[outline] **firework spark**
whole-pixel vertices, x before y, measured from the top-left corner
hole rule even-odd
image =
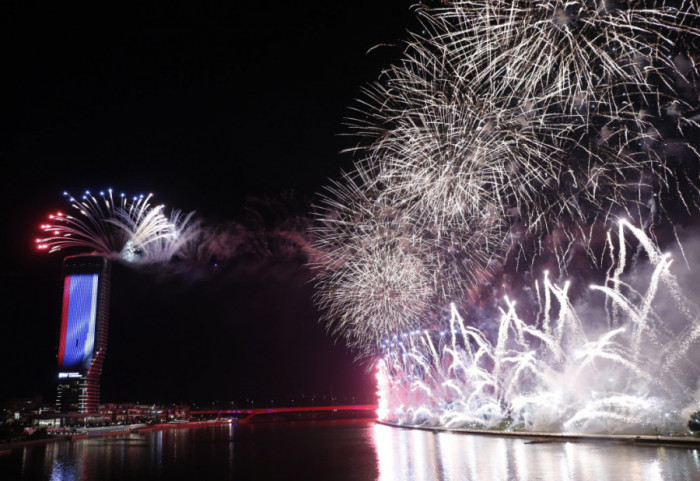
[[[673,159],[663,139],[670,127],[681,138],[698,125],[692,111],[697,108],[697,93],[688,94],[697,79],[693,44],[700,40],[697,2],[546,0],[479,0],[446,2],[442,8],[418,7],[423,32],[408,38],[402,59],[365,90],[349,126],[364,143],[353,150],[361,156],[353,173],[329,189],[319,212],[318,248],[325,253],[318,263],[318,302],[326,310],[328,326],[370,356],[380,339],[433,322],[449,300],[465,299],[509,251],[533,259],[544,251],[543,242],[531,242],[539,248],[527,253],[521,236],[539,237],[560,231],[571,246],[560,248],[565,252],[596,224],[606,226],[621,213],[645,226],[666,209],[665,201],[692,210],[698,166],[698,153],[690,143],[680,139]]]
[[[387,70],[383,80],[367,88],[351,127],[372,142],[362,149],[387,195],[393,195],[400,206],[420,210],[422,218],[438,219],[447,231],[455,220],[468,223],[485,215],[509,223],[522,218],[532,230],[549,228],[550,223],[560,223],[563,217],[577,223],[607,216],[611,209],[643,208],[650,194],[671,190],[673,170],[665,159],[658,122],[674,122],[679,130],[697,123],[684,114],[697,106],[677,94],[675,85],[697,73],[694,68],[680,69],[678,58],[687,59],[687,44],[700,38],[696,5],[686,2],[681,9],[668,7],[662,2],[543,2],[490,0],[473,2],[451,2],[448,8],[420,10],[427,34],[412,36],[401,63]]]
[[[493,428],[590,432],[644,432],[654,428],[683,432],[688,414],[698,409],[695,380],[699,371],[691,347],[698,343],[699,308],[684,297],[671,268],[671,257],[661,251],[645,233],[625,222],[620,223],[617,266],[625,266],[624,231],[629,231],[638,239],[652,267],[645,282],[621,283],[619,270],[601,284],[590,288],[620,309],[615,319],[601,317],[591,320],[590,305],[573,306],[569,298],[567,285],[558,286],[544,276],[542,305],[536,323],[527,323],[517,314],[515,302],[505,299],[501,304],[496,330],[481,330],[468,326],[453,304],[449,316],[449,324],[443,328],[408,332],[383,344],[383,354],[377,365],[383,419],[402,424],[437,424],[450,427]],[[686,322],[673,323],[680,317]]]
[[[111,188],[96,195],[87,190],[79,199],[63,192],[70,204],[68,213],[60,212],[49,215],[48,222],[39,227],[46,236],[35,240],[38,249],[54,252],[69,248],[89,249],[103,255],[131,263],[156,263],[169,261],[196,233],[198,224],[191,213],[184,215],[177,211],[173,211],[170,217],[164,215],[164,205],[152,206],[150,202],[153,194],[130,197],[123,193],[116,198]]]
[[[367,180],[359,170],[357,179],[346,175],[344,183],[331,188],[320,211],[319,241],[316,247],[321,254],[314,264],[317,270],[318,301],[326,310],[330,331],[345,336],[348,343],[369,356],[387,334],[414,328],[452,298],[463,296],[466,288],[476,286],[488,273],[484,270],[465,271],[477,258],[482,265],[489,265],[488,243],[490,236],[487,226],[468,232],[464,228],[459,241],[451,234],[445,235],[434,224],[417,222],[410,211],[387,202],[387,197],[377,196],[378,191],[367,188]]]

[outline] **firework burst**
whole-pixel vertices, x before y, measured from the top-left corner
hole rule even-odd
[[[700,40],[697,2],[627,1],[481,0],[446,2],[441,8],[418,7],[423,32],[409,36],[401,61],[386,70],[378,82],[366,87],[348,126],[364,142],[352,151],[360,156],[354,172],[329,189],[319,212],[318,248],[325,253],[318,264],[319,304],[325,308],[330,329],[346,336],[350,345],[376,346],[379,340],[431,321],[448,300],[461,299],[484,278],[504,254],[514,250],[533,260],[541,251],[525,252],[515,229],[533,238],[561,231],[571,244],[591,225],[607,225],[621,213],[641,224],[666,210],[665,201],[692,209],[698,166],[698,153],[688,141],[676,142],[685,153],[669,157],[664,137],[670,128],[681,138],[698,123],[690,112],[697,108],[695,44]]]
[[[428,42],[439,46],[458,62],[461,77],[497,93],[502,99],[509,100],[523,92],[532,92],[548,103],[554,103],[578,114],[602,106],[613,111],[620,105],[620,94],[640,94],[659,98],[663,93],[662,85],[674,92],[675,75],[682,74],[678,68],[677,58],[690,55],[688,39],[699,34],[698,5],[694,0],[684,0],[676,2],[649,0],[546,0],[535,2],[528,0],[451,1],[449,7],[434,9],[425,8],[420,12],[427,28],[433,34]]]
[[[351,127],[371,143],[362,149],[376,175],[400,205],[423,211],[422,218],[438,218],[450,231],[454,220],[470,223],[474,217],[499,216],[506,225],[522,219],[533,231],[550,229],[550,223],[561,223],[562,215],[576,224],[607,215],[611,209],[636,209],[639,203],[630,202],[635,196],[644,205],[650,193],[672,190],[674,169],[667,162],[658,126],[660,122],[676,124],[678,130],[697,124],[685,114],[697,106],[676,93],[678,83],[687,83],[696,72],[694,68],[679,68],[690,55],[686,46],[699,38],[697,6],[686,2],[679,10],[658,2],[543,2],[490,0],[478,2],[451,2],[448,8],[420,10],[426,34],[411,37],[402,61],[385,72],[383,80],[368,87]]]
[[[37,249],[54,252],[70,248],[88,249],[103,255],[130,263],[156,263],[169,261],[196,233],[198,224],[191,213],[184,215],[178,211],[173,211],[170,217],[164,215],[164,205],[152,206],[150,202],[153,194],[130,197],[123,193],[115,197],[111,188],[96,195],[88,191],[78,198],[71,196],[68,192],[63,192],[70,205],[68,213],[60,212],[49,215],[48,222],[39,226],[45,236],[36,240]]]
[[[321,254],[313,265],[317,271],[317,300],[325,309],[330,331],[341,335],[363,355],[371,355],[385,337],[404,330],[415,328],[450,299],[463,296],[466,290],[484,280],[487,270],[467,269],[477,263],[488,266],[491,259],[488,244],[491,235],[486,224],[468,233],[465,228],[459,241],[452,233],[444,234],[436,223],[422,222],[412,216],[413,212],[387,202],[390,197],[380,195],[380,191],[370,188],[365,173],[358,169],[356,178],[346,175],[344,181],[329,189],[328,194],[318,213],[320,222],[316,232],[319,238],[316,248]]]
[[[695,382],[699,368],[691,346],[698,345],[698,307],[686,297],[671,269],[671,254],[664,254],[643,231],[623,221],[619,225],[619,239],[609,243],[617,259],[603,285],[590,285],[592,296],[606,296],[598,305],[611,304],[608,317],[598,310],[597,317],[589,314],[595,304],[580,303],[575,308],[570,301],[570,284],[556,285],[547,276],[535,285],[540,308],[535,322],[527,322],[519,317],[514,300],[503,299],[496,319],[483,330],[468,325],[453,305],[450,310],[449,323],[441,329],[417,330],[404,333],[383,343],[378,375],[381,418],[401,424],[432,424],[450,427],[526,429],[540,431],[619,432],[644,432],[654,427],[683,433],[688,413],[698,411]],[[634,285],[621,281],[626,255],[626,231],[636,238],[651,267]]]

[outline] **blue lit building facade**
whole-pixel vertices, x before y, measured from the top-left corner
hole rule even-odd
[[[99,403],[100,379],[107,343],[111,264],[107,258],[95,255],[70,256],[64,260],[63,273],[63,296],[58,355],[58,382],[56,408],[60,412],[96,413]]]

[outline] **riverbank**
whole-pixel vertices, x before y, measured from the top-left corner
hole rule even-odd
[[[35,445],[48,444],[58,442],[68,442],[72,440],[70,436],[51,436],[47,437],[38,439],[30,439],[17,441],[13,441],[5,443],[0,443],[0,454],[9,454],[13,449],[21,447]]]
[[[70,442],[97,437],[114,436],[126,434],[137,431],[140,427],[146,427],[146,424],[130,424],[132,425],[114,426],[105,426],[101,427],[52,430],[48,436],[37,439],[26,438],[5,443],[0,443],[0,454],[9,454],[13,449],[28,446],[54,443],[59,442]]]
[[[144,426],[134,430],[135,432],[142,433],[154,431],[175,429],[196,427],[205,426],[209,426],[217,424],[221,424],[230,423],[230,421],[222,420],[207,420],[203,421],[192,421],[172,423],[165,423],[150,425],[144,425]]]
[[[31,445],[76,441],[92,438],[123,435],[133,433],[146,433],[154,431],[162,431],[176,429],[211,426],[221,424],[236,423],[240,421],[223,418],[222,419],[165,423],[149,425],[143,423],[117,426],[106,426],[87,428],[63,429],[55,429],[50,432],[50,436],[34,440],[23,440],[13,441],[9,443],[0,443],[0,455],[5,454],[9,454],[13,449]]]
[[[676,436],[654,435],[629,435],[595,434],[555,433],[512,431],[484,430],[460,428],[451,428],[428,426],[415,426],[379,421],[375,421],[379,424],[400,428],[449,433],[478,435],[496,437],[518,438],[527,440],[528,444],[547,443],[582,442],[606,442],[639,446],[670,447],[681,447],[691,449],[700,449],[700,438]]]
[[[48,432],[51,435],[61,437],[69,437],[74,440],[79,439],[83,439],[89,437],[116,435],[128,433],[147,426],[145,423],[133,423],[135,424],[101,426],[93,427],[58,428],[54,429],[49,429]]]

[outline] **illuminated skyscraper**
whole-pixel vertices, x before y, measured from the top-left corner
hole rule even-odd
[[[105,257],[93,255],[67,257],[64,261],[63,273],[64,283],[60,338],[58,354],[58,371],[57,408],[59,412],[76,412],[87,413],[96,412],[99,401],[100,377],[107,346],[108,318],[111,264]]]

